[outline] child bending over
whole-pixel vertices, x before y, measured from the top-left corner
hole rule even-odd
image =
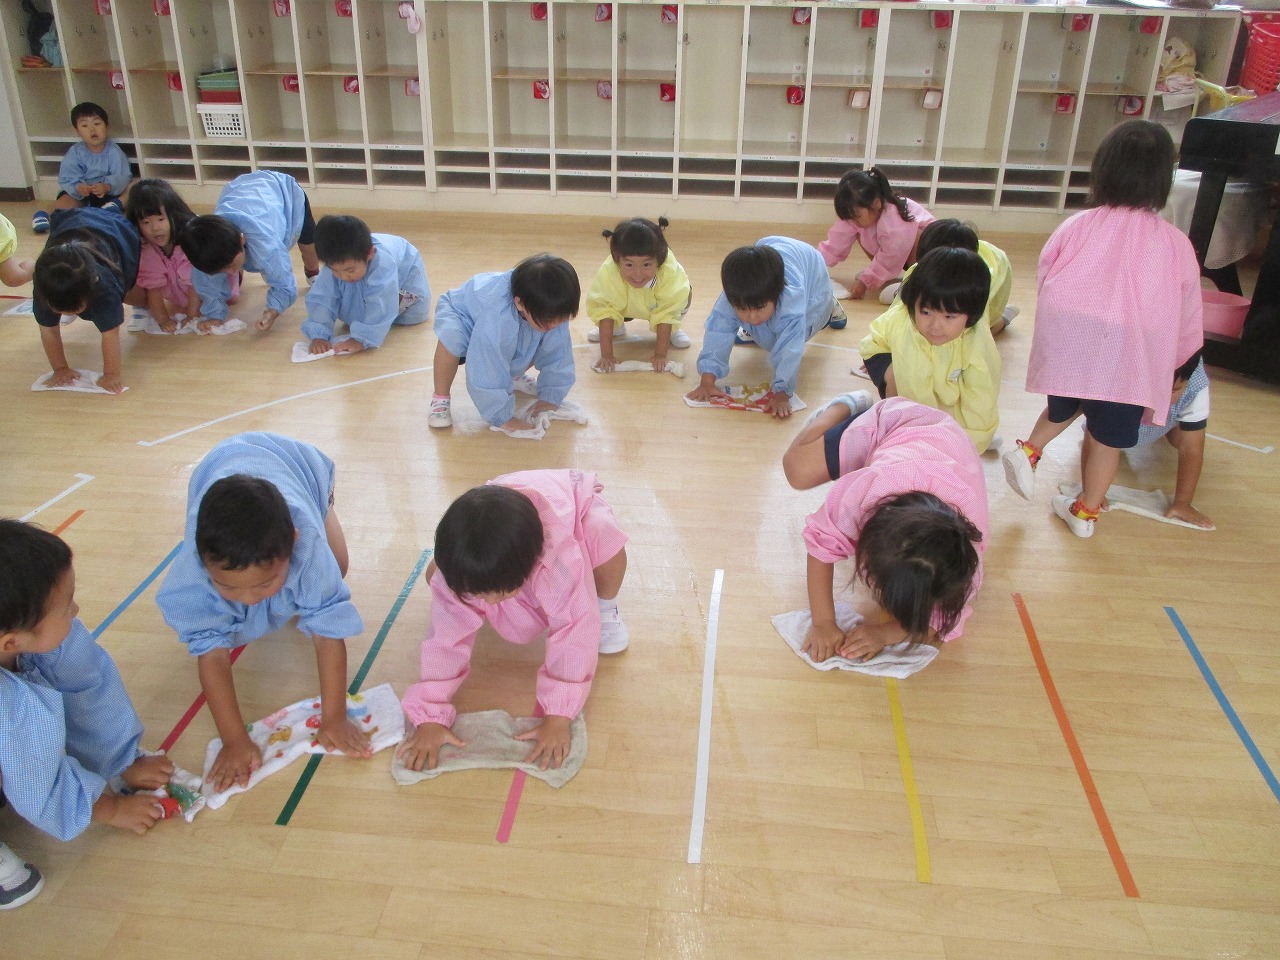
[[[184,542],[156,598],[163,617],[197,660],[201,684],[223,744],[207,778],[219,792],[235,784],[245,786],[262,761],[260,751],[247,734],[235,691],[230,658],[231,650],[279,629],[296,616],[298,629],[314,640],[321,690],[321,722],[315,738],[326,748],[357,756],[370,756],[368,738],[348,721],[346,711],[347,664],[345,638],[360,633],[364,627],[344,580],[349,559],[344,534],[334,508],[334,463],[314,446],[272,433],[244,433],[217,444],[196,467],[191,477]]]
[[[48,386],[64,386],[75,382],[78,373],[67,362],[60,329],[61,315],[78,315],[92,322],[102,335],[103,371],[97,386],[116,394],[124,390],[119,329],[124,322],[123,304],[144,306],[146,296],[136,286],[141,242],[135,227],[117,210],[86,207],[69,210],[55,210],[51,222],[52,232],[35,265],[33,277],[33,311],[41,333],[41,342],[54,373]]]
[[[980,454],[989,446],[999,423],[998,400],[1002,362],[982,313],[988,303],[990,272],[978,254],[965,249],[941,247],[924,254],[905,279],[898,299],[870,325],[870,330],[859,346],[868,374],[883,397],[901,396],[946,412],[965,429]]]
[[[227,305],[233,298],[231,279],[245,270],[262,274],[268,285],[267,306],[256,325],[259,330],[269,330],[279,315],[295,303],[297,292],[290,252],[297,244],[308,280],[318,276],[319,264],[314,244],[315,223],[307,196],[294,178],[276,171],[262,170],[237,177],[222,189],[213,215],[194,217],[177,239],[194,268],[192,279],[207,318],[222,323],[227,317]]]
[[[531,470],[499,477],[462,495],[445,512],[436,531],[435,558],[426,571],[432,591],[432,619],[421,653],[422,680],[407,689],[402,706],[416,728],[397,753],[412,770],[436,767],[442,745],[466,746],[450,729],[458,713],[450,701],[469,673],[475,635],[486,620],[509,642],[524,645],[545,635],[545,659],[537,678],[537,702],[545,717],[541,724],[518,738],[533,741],[526,762],[558,768],[570,751],[569,723],[583,711],[600,655],[622,652],[629,642],[616,600],[626,572],[626,535],[618,527],[594,473],[570,470]]]
[[[70,115],[71,125],[82,141],[69,148],[60,165],[58,180],[59,189],[53,209],[73,209],[84,206],[113,208],[117,212],[123,212],[132,176],[129,158],[109,136],[109,121],[107,111],[97,104],[85,101],[74,106]],[[47,233],[51,225],[49,214],[42,209],[33,214],[32,226],[35,233]]]
[[[834,203],[838,219],[830,229],[826,240],[817,246],[828,268],[835,267],[846,259],[856,241],[871,260],[847,289],[840,287],[835,292],[843,299],[862,299],[869,290],[880,290],[900,277],[904,268],[916,260],[916,248],[919,232],[935,218],[921,205],[896,193],[884,173],[875,166],[866,171],[852,170],[843,175],[837,186]],[[881,302],[891,303],[892,290]]]
[[[813,624],[803,648],[817,663],[836,655],[852,659],[869,659],[888,646],[906,641],[936,645],[960,637],[982,579],[982,557],[988,530],[988,504],[982,468],[972,443],[956,422],[944,413],[903,398],[889,398],[872,405],[869,395],[861,391],[837,398],[818,411],[793,442],[783,458],[784,473],[793,488],[808,489],[834,481],[824,505],[806,519],[804,537],[808,553],[808,591]],[[846,634],[837,627],[834,600],[834,563],[852,557],[855,561],[855,582],[869,588],[873,604],[861,611],[865,619]]]
[[[1009,306],[1012,283],[1011,265],[1004,251],[979,237],[972,225],[953,218],[931,221],[920,233],[917,249],[917,263],[931,250],[939,248],[959,248],[976,252],[990,270],[990,292],[982,319],[990,328],[993,336],[999,335],[1018,314],[1019,308]],[[904,275],[904,281],[915,267],[910,267]]]
[[[1168,415],[1168,396],[1175,369],[1203,347],[1199,266],[1188,237],[1160,217],[1172,186],[1175,151],[1169,132],[1153,121],[1135,120],[1116,125],[1103,139],[1091,164],[1089,208],[1071,217],[1054,232],[1040,254],[1037,315],[1026,380],[1027,391],[1048,394],[1048,403],[1027,439],[1002,456],[1008,483],[1027,500],[1034,491],[1034,470],[1046,446],[1081,412],[1085,419],[1085,440],[1081,455],[1082,493],[1074,499],[1054,496],[1051,507],[1077,537],[1092,537],[1107,489],[1117,473],[1121,450],[1135,446],[1142,421],[1164,426]]]
[[[766,410],[778,419],[789,418],[805,344],[823,328],[843,329],[848,317],[832,295],[826,268],[819,253],[807,243],[780,236],[769,236],[752,245],[735,249],[723,260],[721,274],[723,290],[706,321],[703,346],[696,365],[702,382],[686,396],[695,401],[707,401],[726,394],[716,384],[729,373],[729,357],[734,343],[757,343],[768,351],[774,374]]]
[[[175,767],[167,757],[143,755],[139,745],[144,730],[111,656],[95,641],[78,617],[71,549],[57,536],[16,520],[0,520],[0,779],[5,797],[20,816],[61,841],[77,837],[92,823],[103,823],[144,835],[164,814],[157,797],[149,794],[131,795],[132,790],[153,790],[165,786]]]
[[[618,364],[613,352],[614,339],[626,339],[625,324],[629,319],[644,319],[657,337],[652,361],[655,372],[665,371],[668,348],[683,349],[690,347],[690,337],[679,326],[692,300],[688,276],[669,248],[664,235],[668,220],[660,217],[657,223],[641,217],[620,222],[612,231],[605,230],[602,235],[609,240],[610,255],[600,267],[587,295],[586,309],[594,328],[588,333],[588,341],[601,343],[601,353],[596,368],[604,372],[612,371]]]
[[[577,274],[567,260],[548,254],[537,254],[522,261],[511,271],[477,274],[460,287],[440,295],[433,326],[438,340],[433,367],[434,389],[428,422],[431,428],[451,427],[450,390],[461,364],[467,363],[466,389],[486,422],[508,433],[533,429],[533,423],[514,417],[516,380],[535,366],[539,372],[536,385],[538,399],[528,416],[557,409],[576,381],[568,321],[577,315],[581,293]]]
[[[315,232],[315,250],[323,266],[306,298],[307,316],[301,327],[302,335],[310,340],[310,353],[322,354],[331,349],[339,356],[379,347],[393,325],[414,326],[430,319],[431,294],[421,255],[406,239],[387,234],[371,234],[365,222],[353,216],[326,216],[317,221]],[[349,335],[335,339],[333,330],[340,319],[347,324]]]

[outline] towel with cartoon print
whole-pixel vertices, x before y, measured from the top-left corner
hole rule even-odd
[[[248,735],[262,751],[263,763],[251,776],[247,786],[234,785],[224,791],[216,791],[206,779],[222,747],[221,738],[211,740],[206,753],[202,792],[210,809],[218,809],[233,795],[252,788],[263,779],[284,768],[305,754],[328,753],[314,738],[320,722],[320,698],[312,697],[290,705],[247,726]],[[370,737],[372,752],[378,752],[403,740],[405,722],[399,699],[388,682],[368,690],[347,696],[347,713],[350,720]]]

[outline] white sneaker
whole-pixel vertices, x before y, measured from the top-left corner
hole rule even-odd
[[[1059,495],[1053,497],[1051,502],[1054,512],[1065,522],[1072,533],[1081,538],[1088,538],[1093,535],[1096,524],[1096,519],[1083,519],[1075,515],[1071,509],[1075,498]]]
[[[452,426],[451,409],[450,411],[451,402],[449,398],[432,398],[428,420],[428,426],[432,428],[446,428]]]
[[[681,329],[676,329],[672,331],[669,342],[670,349],[685,349],[691,346],[691,340],[688,334]]]
[[[630,339],[628,334],[626,325],[627,321],[625,320],[620,324],[614,323],[614,334],[613,338],[614,342],[624,341]],[[598,326],[594,326],[588,331],[587,338],[588,342],[597,343],[600,341],[600,332]],[[673,346],[674,344],[674,333],[673,335]]]
[[[627,648],[629,641],[628,631],[621,619],[619,610],[615,605],[609,613],[601,612],[601,632],[599,650],[600,654],[618,654]]]
[[[0,910],[16,908],[30,901],[38,895],[43,886],[43,878],[37,869],[30,863],[26,863],[4,844],[0,844]]]
[[[881,290],[879,296],[880,303],[887,306],[893,303],[902,285],[900,281],[896,281],[886,284]]]
[[[848,299],[852,292],[845,286],[832,279],[831,284],[833,296],[838,300]]]
[[[1003,310],[1002,315],[1006,326],[1014,320],[1020,313],[1020,307],[1009,305]]]
[[[821,414],[835,404],[843,404],[849,409],[854,417],[859,416],[869,410],[875,401],[868,391],[854,391],[849,393],[835,397],[822,406],[810,416],[806,424],[812,423]]]
[[[1006,479],[1009,485],[1023,498],[1030,501],[1034,493],[1035,477],[1035,469],[1028,456],[1023,450],[1021,446],[1015,446],[1001,456]]]

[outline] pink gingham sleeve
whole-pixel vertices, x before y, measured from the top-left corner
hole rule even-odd
[[[601,626],[598,602],[590,576],[584,577],[575,569],[579,563],[539,565],[531,585],[548,620],[544,662],[539,670],[536,683],[537,701],[544,714],[575,718],[581,713],[588,698],[598,662]]]
[[[913,251],[919,231],[924,223],[933,218],[917,205],[909,205],[909,210],[915,219],[908,221],[903,219],[896,205],[887,202],[874,228],[865,232],[861,240],[864,248],[873,261],[859,274],[859,278],[869,289],[876,289],[901,275]]]
[[[451,727],[458,714],[451,701],[457,690],[469,674],[472,650],[476,635],[485,619],[449,589],[438,569],[431,578],[432,602],[432,620],[420,654],[420,681],[410,686],[402,699],[402,706],[407,717],[416,725],[431,722]]]
[[[846,260],[860,234],[860,228],[850,221],[838,219],[829,230],[827,238],[817,246],[828,268]]]
[[[164,288],[168,285],[169,279],[164,266],[161,253],[151,243],[143,243],[140,254],[136,284],[140,287],[147,290]]]

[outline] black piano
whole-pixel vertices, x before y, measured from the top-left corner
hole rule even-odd
[[[1280,182],[1280,91],[1188,121],[1183,134],[1179,165],[1184,169],[1202,172],[1189,234],[1202,269],[1228,177],[1259,182]],[[1273,225],[1240,341],[1207,335],[1204,355],[1207,363],[1273,381],[1280,381],[1280,225]],[[1230,289],[1235,268],[1224,268],[1231,273],[1224,285],[1222,271],[1204,271],[1223,289],[1238,293],[1240,288]]]

